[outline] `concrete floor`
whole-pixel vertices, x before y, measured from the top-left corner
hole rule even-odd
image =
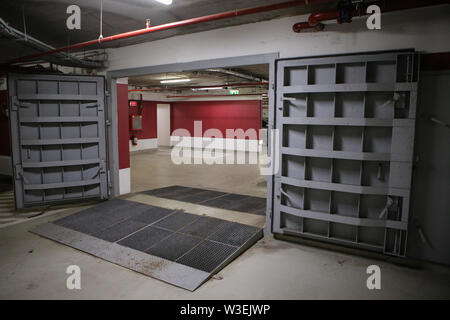
[[[170,150],[163,148],[155,152],[133,153],[131,157],[131,191],[136,192],[171,185],[182,185],[194,187],[202,187],[224,191],[266,197],[266,178],[259,175],[259,167],[256,165],[209,165],[205,164],[201,165],[175,165],[170,159]]]
[[[413,299],[450,298],[450,270],[444,267],[428,266],[424,269],[414,269],[386,262],[328,250],[266,238],[259,242],[221,271],[216,279],[212,279],[193,293],[142,275],[63,245],[27,232],[34,227],[80,210],[79,206],[0,229],[0,299],[213,299]],[[258,175],[258,166],[176,166],[171,163],[165,150],[154,153],[136,154],[132,156],[132,172],[133,192],[163,186],[177,184],[203,187],[259,196],[265,195],[264,179]],[[261,224],[261,218],[248,215],[239,216],[194,205],[186,209],[256,225]],[[66,268],[73,263],[81,267],[81,290],[66,290]],[[368,290],[366,286],[366,268],[373,263],[381,267],[381,290]],[[143,198],[138,195],[131,195],[132,200],[153,203],[160,200],[151,197]],[[180,206],[177,202],[166,202],[169,207]]]

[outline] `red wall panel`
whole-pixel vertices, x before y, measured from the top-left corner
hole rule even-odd
[[[117,84],[117,104],[118,126],[118,140],[119,162],[119,169],[130,168],[129,145],[129,131],[128,96],[128,84]]]
[[[261,100],[231,100],[229,101],[195,101],[177,102],[171,103],[171,132],[177,129],[187,129],[193,137],[194,135],[194,121],[202,121],[202,134],[207,130],[211,128],[216,128],[220,130],[225,139],[226,129],[242,129],[245,131],[248,129],[256,129],[259,138],[259,130],[262,126],[261,119]]]
[[[439,53],[436,53],[422,54],[420,58],[421,65],[421,69],[425,71],[448,70],[450,70],[450,52],[443,52]]]
[[[6,114],[6,109],[8,108],[7,99],[7,90],[1,90],[0,93],[0,155],[9,156],[11,155],[10,143],[9,120]]]
[[[157,138],[157,102],[151,101],[142,101],[143,127],[143,131],[130,132],[130,139],[134,135],[139,139],[150,139]],[[139,107],[129,107],[129,115],[139,115]],[[140,103],[138,100],[138,104]]]

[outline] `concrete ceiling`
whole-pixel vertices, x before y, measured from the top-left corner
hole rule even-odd
[[[207,70],[200,70],[187,72],[167,73],[155,74],[128,78],[128,84],[136,89],[152,89],[152,92],[165,93],[169,95],[185,95],[194,96],[198,95],[202,96],[207,95],[230,95],[229,88],[227,85],[247,83],[255,83],[255,81],[229,74],[216,72],[209,72]],[[244,66],[237,68],[228,68],[224,70],[241,73],[246,76],[251,76],[263,79],[268,80],[269,76],[269,64],[256,65]],[[232,89],[239,89],[240,95],[253,94],[267,94],[268,87],[265,85],[259,85],[255,86],[245,86],[235,87]],[[191,82],[167,84],[161,84],[160,81],[169,79],[190,79]],[[222,89],[213,88],[213,89],[204,88],[199,90],[187,88],[193,86],[197,87],[208,86],[222,87]]]
[[[100,0],[2,0],[0,17],[17,29],[24,30],[24,20],[27,33],[32,36],[55,47],[60,47],[71,44],[98,38],[99,34]],[[173,0],[173,5],[167,6],[159,3],[154,0],[103,0],[103,37],[132,30],[144,28],[146,19],[151,18],[151,25],[157,25],[227,11],[284,2],[287,0]],[[328,5],[317,5],[301,6],[288,9],[250,15],[211,22],[158,32],[137,37],[125,39],[100,45],[101,48],[122,46],[165,38],[177,35],[196,32],[271,19],[283,16],[297,15],[325,8],[332,8]],[[81,9],[81,30],[68,30],[66,26],[67,15],[66,10],[70,4],[77,4]],[[13,43],[5,43],[6,40],[2,40],[2,55],[4,59],[18,56],[24,53],[16,50]],[[99,48],[100,46],[95,46],[91,49]]]
[[[215,72],[209,72],[205,70],[199,70],[190,72],[170,73],[156,74],[133,77],[129,77],[128,81],[129,85],[141,87],[165,87],[190,86],[215,85],[219,86],[229,84],[255,82],[248,79],[226,74]],[[226,69],[232,71],[268,80],[269,76],[269,65],[265,64],[259,65],[243,66],[238,68]],[[191,81],[186,83],[164,84],[159,83],[162,80],[166,80],[168,79],[190,79]]]

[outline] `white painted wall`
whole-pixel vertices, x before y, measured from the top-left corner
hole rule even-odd
[[[131,169],[129,168],[119,169],[119,194],[121,195],[126,194],[131,192]]]
[[[157,104],[157,128],[158,146],[170,146],[170,104]]]
[[[327,25],[324,32],[305,33],[297,34],[292,31],[293,24],[307,19],[307,15],[279,19],[231,27],[191,34],[120,48],[108,49],[109,59],[109,70],[145,66],[166,64],[247,55],[279,52],[281,57],[291,57],[354,52],[411,48],[426,52],[435,52],[450,51],[450,42],[448,36],[450,29],[450,5],[415,9],[405,11],[382,14],[382,30],[367,30],[365,18],[355,19],[353,23],[338,25],[334,23]]]

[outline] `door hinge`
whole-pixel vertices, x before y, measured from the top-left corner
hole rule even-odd
[[[13,96],[12,98],[11,109],[13,111],[17,111],[19,106],[18,103],[18,98],[17,96]]]
[[[16,180],[20,180],[22,179],[21,176],[23,176],[23,172],[22,167],[20,164],[16,164],[15,167],[15,178]]]
[[[23,169],[21,164],[16,164],[15,167],[15,179],[18,180],[22,180],[26,185],[28,182],[26,178],[25,178]]]
[[[105,96],[108,97],[110,96],[110,92],[106,90],[105,92]]]
[[[111,126],[111,121],[107,119],[105,122],[106,124],[106,126]]]
[[[100,165],[100,174],[102,174],[106,173],[106,169],[105,162],[104,160],[101,160]]]

